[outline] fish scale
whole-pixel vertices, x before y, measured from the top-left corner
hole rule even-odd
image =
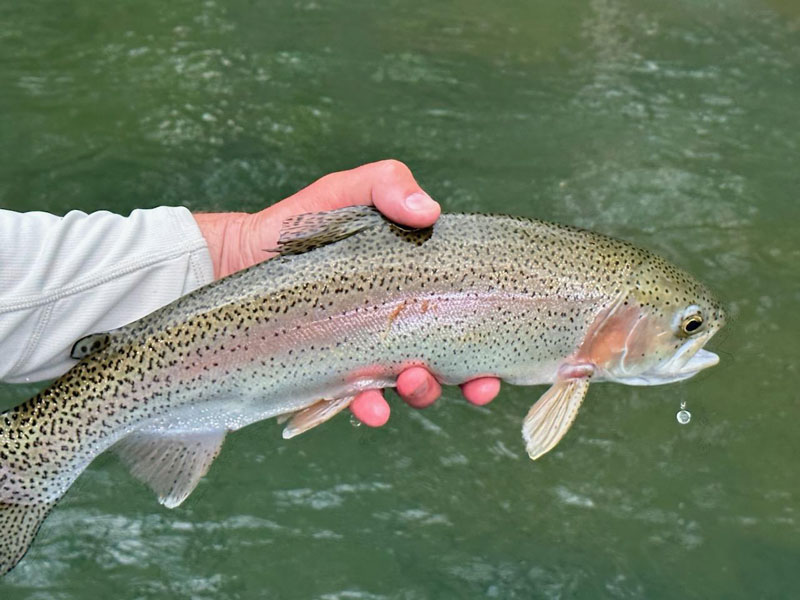
[[[76,478],[96,456],[113,445],[133,474],[150,485],[168,507],[178,505],[191,491],[217,455],[226,433],[268,417],[289,416],[288,436],[314,426],[336,414],[361,390],[394,386],[398,373],[413,365],[425,366],[441,383],[458,384],[479,376],[494,376],[516,384],[552,383],[556,392],[529,415],[524,432],[532,458],[543,450],[535,445],[538,430],[551,448],[568,428],[587,387],[588,377],[621,381],[618,367],[592,359],[605,353],[623,365],[613,347],[612,325],[633,309],[638,311],[633,328],[661,323],[688,302],[702,306],[710,323],[702,334],[710,336],[722,323],[722,309],[700,283],[647,251],[597,233],[529,219],[498,215],[443,215],[432,229],[412,232],[387,222],[372,208],[356,207],[295,218],[286,224],[279,245],[280,256],[206,286],[128,326],[79,341],[73,351],[81,360],[43,392],[0,416],[0,574],[11,568],[24,554],[43,518]],[[662,361],[686,344],[678,334],[665,346],[641,354]],[[584,376],[584,385],[557,386]]]

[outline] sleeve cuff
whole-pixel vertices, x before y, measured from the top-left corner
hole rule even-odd
[[[191,212],[185,207],[170,208],[177,232],[189,247],[196,248],[189,253],[190,268],[186,278],[182,295],[208,284],[214,281],[213,263],[205,240],[198,225]]]

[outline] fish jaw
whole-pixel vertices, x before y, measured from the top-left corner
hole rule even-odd
[[[720,359],[718,355],[705,349],[699,349],[682,368],[680,372],[690,372],[694,374],[704,369],[718,364]]]
[[[637,375],[625,377],[606,376],[606,380],[622,383],[627,385],[642,386],[661,385],[685,380],[690,378],[707,368],[714,366],[719,363],[719,356],[701,347],[687,357],[687,351],[683,351],[683,345],[676,354],[660,365],[653,369]]]

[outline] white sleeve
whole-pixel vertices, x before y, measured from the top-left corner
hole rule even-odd
[[[150,210],[136,210],[126,217],[102,211],[90,214],[74,211],[62,217],[40,212],[20,213],[0,209],[0,380],[10,382],[34,381],[59,376],[77,362],[68,357],[74,342],[86,335],[123,326],[213,280],[213,267],[206,243],[191,213],[183,207],[160,207]]]

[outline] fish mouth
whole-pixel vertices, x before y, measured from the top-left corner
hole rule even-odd
[[[673,357],[662,369],[665,376],[673,376],[677,378],[676,380],[684,379],[692,376],[704,369],[715,365],[719,363],[719,355],[701,348],[699,349],[680,365],[680,361]]]
[[[657,385],[681,381],[692,377],[703,370],[719,363],[719,355],[702,348],[711,336],[707,335],[695,339],[688,340],[670,357],[646,372],[633,376],[624,378],[621,382],[630,385]]]

